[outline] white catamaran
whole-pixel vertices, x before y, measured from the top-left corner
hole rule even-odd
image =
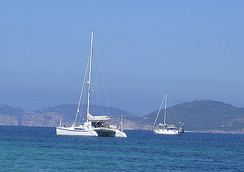
[[[127,137],[127,136],[123,131],[123,129],[117,129],[115,125],[113,125],[109,124],[109,119],[111,119],[107,116],[90,116],[89,120],[91,121],[92,125],[97,133],[99,137]],[[121,122],[122,124],[122,119]]]
[[[183,134],[184,132],[183,125],[180,121],[180,127],[178,130],[177,127],[174,125],[172,125],[166,124],[167,108],[167,92],[166,92],[161,104],[154,123],[153,125],[153,129],[155,127],[156,123],[162,107],[163,103],[164,102],[165,102],[164,115],[164,123],[159,123],[158,127],[156,127],[158,128],[153,130],[155,134],[170,135],[176,135]]]
[[[111,119],[107,116],[92,116],[90,113],[90,105],[91,85],[92,66],[93,46],[93,41],[94,33],[92,30],[91,43],[91,49],[86,71],[80,96],[80,97],[76,114],[75,120],[72,126],[71,127],[61,126],[57,127],[56,130],[57,135],[70,135],[89,136],[110,137],[127,137],[127,136],[123,131],[122,129],[120,130],[116,128],[116,126],[109,124],[109,119]],[[88,65],[89,67],[88,80],[87,82],[88,86],[88,97],[86,117],[86,122],[80,125],[77,125],[77,118],[80,110],[80,106],[84,88],[88,69]]]

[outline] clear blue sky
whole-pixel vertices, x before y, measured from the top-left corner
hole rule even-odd
[[[99,57],[101,71],[106,91],[109,106],[120,108],[140,116],[145,115],[158,109],[165,91],[168,90],[169,100],[169,106],[201,99],[221,101],[237,107],[244,107],[244,6],[244,1],[238,0],[234,1],[226,0],[207,1],[193,0],[186,1],[142,0],[127,1],[123,0],[106,1],[102,0],[89,1],[79,0],[55,0],[45,1],[25,0],[21,1],[11,0],[0,0],[0,104],[20,107],[26,112],[57,105],[66,104],[74,104],[78,102],[79,95],[90,47],[91,30],[95,30],[95,50]]]

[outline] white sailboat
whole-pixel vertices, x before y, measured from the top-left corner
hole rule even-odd
[[[163,103],[164,102],[165,102],[164,115],[164,123],[159,123],[158,127],[156,127],[158,128],[153,130],[155,134],[170,135],[176,135],[183,134],[184,132],[183,125],[180,121],[180,127],[178,130],[177,127],[174,125],[172,125],[166,124],[167,108],[167,92],[166,92],[161,104],[154,123],[153,125],[153,129],[155,127],[156,123],[162,107]]]
[[[80,125],[77,125],[77,119],[80,109],[81,100],[84,88],[86,76],[86,73],[85,75],[81,92],[80,97],[76,114],[75,120],[72,126],[69,127],[64,125],[62,126],[60,120],[60,126],[58,127],[56,127],[56,134],[59,135],[71,135],[88,136],[98,136],[98,135],[94,129],[94,128],[91,123],[88,119],[89,111],[89,105],[90,99],[89,101],[90,94],[89,89],[88,94],[88,100],[87,117],[86,122]],[[91,50],[89,58],[88,65],[90,62],[90,69],[91,67],[91,63],[93,48],[93,33],[92,31],[91,42]],[[88,83],[90,87],[90,75],[89,78]],[[90,71],[88,72],[91,72],[91,68]],[[87,74],[87,69],[86,72]]]
[[[57,127],[56,130],[57,135],[70,135],[89,136],[110,137],[127,137],[127,136],[122,130],[116,129],[116,126],[109,124],[109,119],[111,119],[107,116],[92,116],[90,113],[90,106],[91,84],[92,67],[93,47],[93,41],[94,33],[92,30],[91,43],[91,49],[89,58],[87,68],[85,75],[81,92],[79,101],[76,115],[74,124],[70,127],[62,126]],[[82,124],[77,126],[77,118],[80,110],[80,106],[83,92],[85,84],[86,79],[87,71],[89,72],[87,84],[88,84],[88,93],[87,97],[88,97],[86,117],[86,121]],[[89,70],[90,71],[88,71],[88,67],[89,65]]]

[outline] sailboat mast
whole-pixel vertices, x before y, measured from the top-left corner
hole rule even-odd
[[[120,129],[123,133],[123,114],[121,114],[121,120],[120,125]]]
[[[166,118],[167,104],[167,91],[165,94],[165,106],[164,119],[164,126],[166,123]]]
[[[93,48],[93,39],[94,31],[92,31],[91,40],[91,48],[89,60],[89,78],[87,82],[88,84],[88,96],[87,111],[87,122],[88,120],[88,116],[90,113],[90,98],[91,84],[91,78],[92,66],[92,62]]]
[[[153,126],[154,127],[156,123],[161,110],[165,97],[166,96],[164,96],[159,109],[155,120]]]

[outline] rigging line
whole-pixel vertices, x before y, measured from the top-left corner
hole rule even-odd
[[[87,64],[85,74],[83,81],[82,87],[79,100],[76,114],[75,120],[72,126],[76,126],[75,125],[77,121],[77,118],[80,110],[80,106],[83,93],[84,87],[85,87],[85,83],[87,75],[89,63],[89,58]]]
[[[170,122],[168,123],[177,124],[179,123],[177,122],[182,120],[180,118],[179,120],[179,115],[178,117],[177,112],[175,108],[171,108],[174,106],[169,107],[168,105],[167,111],[167,115],[168,113],[167,118],[167,120]],[[169,103],[166,104],[171,104],[172,105],[173,104],[171,100],[171,98],[170,100],[168,97],[167,102],[171,102]]]
[[[87,109],[83,106],[85,105],[80,105],[79,112],[81,115],[80,114],[77,122],[78,123],[82,121],[80,120],[85,121],[84,117],[82,117],[82,112],[83,114],[86,110]],[[82,100],[83,100],[83,99],[82,98]]]
[[[95,44],[94,49],[95,49],[94,53],[95,67],[97,67],[96,73],[97,77],[98,80],[101,86],[100,89],[101,87],[100,91],[101,89],[101,94],[104,94],[100,96],[104,96],[105,100],[105,105],[107,109],[108,116],[110,116],[110,109],[108,105],[108,101],[106,91],[104,84],[103,76],[102,78],[100,74],[101,72],[100,73],[101,69],[100,71],[101,68],[99,58],[96,57],[98,57],[97,53],[98,55],[97,51],[98,52],[97,50],[96,43],[93,44]],[[96,40],[93,41],[96,42]]]
[[[154,128],[157,121],[159,115],[163,104],[165,100],[166,95],[164,96],[162,101],[158,112],[156,118],[154,122],[153,126]]]
[[[167,95],[167,91],[165,94],[165,103],[164,116],[164,125],[166,124],[166,120],[167,106],[167,100],[168,96]]]

